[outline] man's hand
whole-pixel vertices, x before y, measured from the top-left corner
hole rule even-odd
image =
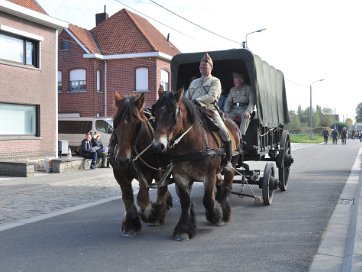
[[[242,118],[245,119],[250,119],[251,117],[251,116],[249,112],[246,111],[242,113]]]

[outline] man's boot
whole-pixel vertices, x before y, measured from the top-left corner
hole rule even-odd
[[[226,154],[225,157],[226,162],[223,168],[224,171],[231,172],[233,168],[231,161],[232,159],[232,142],[230,141],[226,141],[228,142],[224,142],[224,146]]]

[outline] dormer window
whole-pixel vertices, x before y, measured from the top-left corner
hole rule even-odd
[[[66,40],[62,40],[61,45],[61,50],[66,50],[64,51],[70,50],[70,41]]]

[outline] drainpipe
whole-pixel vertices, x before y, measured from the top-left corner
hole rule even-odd
[[[107,100],[107,62],[108,61],[104,60],[104,117],[107,117],[107,109],[108,105]]]
[[[55,32],[55,74],[56,72],[55,81],[55,125],[56,123],[55,130],[55,158],[58,158],[58,151],[59,153],[58,146],[58,140],[59,142],[58,135],[58,118],[59,106],[58,95],[59,97],[58,90],[58,68],[59,70],[58,61],[58,38],[59,32],[57,29]]]

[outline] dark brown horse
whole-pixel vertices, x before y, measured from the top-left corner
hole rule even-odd
[[[193,182],[199,181],[204,183],[204,190],[203,203],[206,210],[206,217],[209,222],[215,225],[220,225],[230,220],[230,216],[231,210],[229,202],[229,195],[232,185],[234,174],[234,169],[230,172],[224,173],[224,180],[219,180],[216,176],[220,176],[222,161],[225,157],[225,153],[221,145],[221,142],[215,131],[211,131],[202,119],[200,112],[194,104],[183,96],[183,89],[176,92],[164,92],[161,87],[159,90],[159,99],[153,106],[153,111],[156,120],[155,133],[153,144],[154,148],[165,153],[169,157],[170,163],[169,168],[175,181],[176,189],[180,200],[182,211],[179,221],[174,230],[174,236],[176,240],[187,240],[195,235],[196,231],[195,215],[190,195]],[[238,150],[238,146],[240,141],[239,130],[236,124],[228,118],[225,123],[231,136],[234,150]]]
[[[122,198],[125,208],[125,216],[122,223],[122,234],[126,236],[134,236],[137,232],[141,230],[141,223],[140,218],[145,222],[153,224],[163,224],[165,215],[167,210],[172,204],[171,194],[168,192],[167,185],[158,189],[157,198],[156,203],[152,203],[149,196],[149,187],[154,179],[157,181],[160,175],[157,165],[157,155],[148,149],[153,139],[154,131],[150,123],[149,119],[144,112],[144,97],[143,93],[140,97],[130,96],[122,98],[119,94],[115,93],[115,102],[117,110],[114,116],[114,130],[111,137],[109,148],[110,162],[113,168],[114,175],[121,188],[122,194]],[[134,201],[134,196],[132,186],[132,179],[137,179],[139,182],[139,191],[137,195],[137,201],[140,211],[138,211]]]

